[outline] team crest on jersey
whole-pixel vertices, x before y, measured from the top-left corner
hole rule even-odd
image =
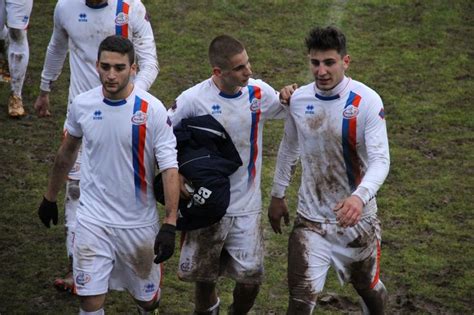
[[[118,26],[122,26],[128,24],[129,20],[129,19],[128,15],[122,12],[121,12],[116,16],[115,20],[115,24]]]
[[[315,113],[314,109],[314,105],[310,105],[312,104],[306,106],[305,114],[310,115],[308,114],[313,114]]]
[[[343,117],[346,119],[350,119],[358,116],[359,110],[358,108],[352,105],[350,105],[346,107],[343,112]]]
[[[217,104],[213,104],[215,105],[212,105],[211,110],[212,108],[212,114],[220,114],[222,113],[221,106]]]
[[[131,121],[134,125],[142,125],[146,123],[147,119],[147,114],[140,110],[136,112],[134,112],[136,113],[132,116]]]
[[[83,286],[91,280],[91,276],[88,274],[83,272],[79,272],[79,273],[76,277],[76,283],[81,286]]]
[[[253,112],[258,112],[256,111],[260,110],[261,106],[261,100],[256,98],[254,98],[251,103],[250,106],[250,111]]]

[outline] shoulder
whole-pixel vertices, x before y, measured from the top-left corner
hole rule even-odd
[[[163,103],[156,97],[150,93],[138,87],[135,87],[135,91],[134,92],[135,98],[134,102],[141,101],[145,101],[148,105],[148,110],[151,111],[166,112],[166,109]]]
[[[311,82],[311,83],[298,87],[294,92],[291,97],[291,100],[298,99],[296,98],[304,97],[309,95],[312,97],[314,97],[315,93],[314,86],[314,82]]]
[[[90,102],[91,100],[95,100],[95,101],[104,99],[103,98],[102,90],[102,86],[99,86],[79,94],[75,97],[74,102]]]
[[[275,90],[272,86],[260,79],[256,79],[250,78],[248,84],[250,86],[254,86],[258,87],[263,90],[268,91],[275,91]]]
[[[351,85],[351,91],[361,96],[364,102],[364,98],[367,101],[377,101],[381,100],[381,98],[377,92],[373,89],[361,82],[360,81],[352,80]]]
[[[208,93],[213,90],[213,84],[210,78],[208,79],[203,81],[183,91],[180,95],[180,97],[186,97],[190,98],[199,96],[200,95],[205,95],[201,93],[205,92]]]

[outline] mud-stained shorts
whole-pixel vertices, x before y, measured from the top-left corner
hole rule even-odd
[[[379,280],[380,244],[381,238],[379,220],[374,216],[362,219],[355,227],[343,228],[335,224],[329,224],[309,221],[298,214],[289,238],[288,279],[290,297],[306,301],[314,299],[323,289],[328,271],[331,265],[335,268],[341,284],[349,282],[357,289],[366,289],[373,288]]]
[[[78,295],[85,296],[104,294],[110,289],[117,290],[127,290],[136,300],[149,301],[155,298],[159,299],[161,274],[160,265],[154,264],[154,241],[159,229],[158,224],[150,226],[137,228],[115,228],[89,222],[78,216],[74,242],[73,273]]]
[[[217,223],[208,227],[183,233],[184,241],[182,246],[178,270],[178,275],[181,280],[195,282],[216,282],[220,275],[234,279],[237,283],[250,284],[261,284],[263,276],[263,234],[261,226],[261,213],[251,215],[232,217],[224,217]]]
[[[0,31],[2,30],[5,24],[10,28],[21,29],[23,30],[27,28],[28,25],[33,4],[33,0],[0,0]]]

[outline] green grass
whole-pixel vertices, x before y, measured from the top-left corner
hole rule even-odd
[[[382,277],[389,291],[389,314],[467,314],[473,312],[474,291],[473,210],[474,171],[473,64],[474,4],[470,1],[419,0],[323,1],[260,0],[252,1],[145,1],[154,26],[161,72],[151,91],[169,106],[180,92],[210,76],[206,48],[212,38],[223,33],[235,35],[247,45],[255,77],[262,78],[278,89],[288,83],[304,84],[310,81],[303,40],[310,26],[332,24],[342,27],[347,35],[352,62],[348,75],[378,90],[385,103],[392,161],[390,175],[379,193],[379,214],[383,227],[382,258]],[[9,86],[0,82],[0,104],[4,104],[0,121],[0,313],[75,314],[78,310],[78,300],[55,290],[51,282],[63,273],[66,263],[63,228],[60,224],[47,231],[36,217],[36,210],[46,186],[48,173],[60,142],[67,98],[68,72],[65,68],[51,95],[53,118],[39,119],[33,114],[32,105],[38,93],[41,70],[52,27],[53,0],[35,1],[29,34],[31,56],[23,96],[30,115],[22,120],[10,120],[5,112]],[[289,228],[281,235],[275,235],[270,229],[264,208],[266,278],[253,311],[258,314],[284,314],[287,301],[286,274],[286,251]],[[191,284],[178,281],[176,274],[178,254],[165,265],[164,295],[161,307],[161,314],[189,314],[193,309]],[[275,159],[282,130],[283,122],[271,122],[266,125],[264,155],[263,184],[264,207],[268,204]],[[336,302],[320,305],[316,314],[353,313],[357,308],[357,297],[351,286],[341,287],[331,271],[325,290],[345,302],[346,308],[338,307]],[[135,313],[133,303],[126,293],[114,292],[106,300],[107,313]],[[231,303],[233,282],[223,278],[218,284],[224,310]],[[293,218],[299,181],[297,176],[288,194]]]

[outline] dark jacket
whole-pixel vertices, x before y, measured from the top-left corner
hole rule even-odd
[[[230,137],[221,124],[211,115],[205,115],[185,119],[173,130],[177,139],[177,144],[179,171],[188,181],[190,185],[194,189],[191,200],[180,199],[179,206],[179,214],[177,225],[177,230],[192,230],[211,225],[217,222],[225,215],[230,199],[230,183],[228,177],[236,171],[243,163]],[[163,187],[160,174],[155,178],[154,189],[157,201],[164,204],[164,198]]]

